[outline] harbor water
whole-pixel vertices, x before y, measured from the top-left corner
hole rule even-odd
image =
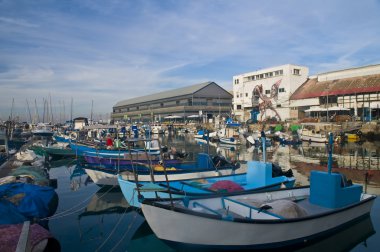
[[[91,182],[84,170],[77,166],[74,160],[57,160],[50,162],[50,179],[57,179],[57,192],[59,196],[59,204],[56,213],[49,221],[48,225],[51,232],[60,243],[62,251],[176,251],[157,238],[147,224],[140,210],[130,208],[119,188],[100,187]],[[380,143],[365,142],[360,144],[352,143],[334,146],[333,157],[333,167],[355,183],[362,184],[367,193],[380,195]],[[312,244],[308,244],[300,251],[379,251],[380,241],[380,198],[377,198],[371,212],[371,216],[340,231],[331,236]],[[327,152],[325,144],[305,144],[297,146],[281,146],[277,143],[267,149],[266,153],[267,161],[278,163],[285,170],[291,168],[296,178],[296,186],[309,184],[308,178],[310,171],[316,169],[327,170]],[[263,160],[263,154],[260,148],[242,145],[237,147],[212,143],[198,142],[189,134],[181,135],[166,135],[160,136],[161,142],[168,146],[175,146],[177,150],[184,151],[189,154],[188,159],[194,158],[198,152],[208,152],[212,154],[221,153],[229,159],[241,161],[243,170],[247,160]]]

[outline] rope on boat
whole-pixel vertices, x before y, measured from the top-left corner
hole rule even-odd
[[[81,202],[62,212],[56,214],[52,216],[41,219],[39,220],[50,220],[57,219],[71,215],[80,211],[81,211],[87,207],[85,206],[71,212],[70,211],[79,206],[85,203],[93,197],[97,192],[95,192]],[[112,186],[97,199],[99,199],[105,196],[108,192],[112,190],[115,186]],[[104,185],[101,189],[105,187]]]
[[[121,238],[110,251],[110,252],[115,250],[125,238],[125,237],[129,232],[131,228],[135,222],[137,218],[138,214],[139,215],[137,211],[135,211],[135,214],[133,219],[128,226],[128,228]]]
[[[118,221],[105,240],[100,245],[95,251],[99,251],[108,241],[112,236],[121,222],[129,208],[125,208],[125,210],[123,214],[121,216]],[[117,245],[121,242],[119,241],[113,248],[115,248],[115,246],[119,246]],[[133,224],[133,221],[132,222]],[[123,236],[124,238],[124,235]]]

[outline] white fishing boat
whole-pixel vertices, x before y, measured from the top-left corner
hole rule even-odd
[[[330,132],[335,133],[340,131],[341,129],[342,128],[338,125],[327,123],[302,123],[301,125],[301,129],[298,130],[299,138],[303,141],[325,143],[329,142],[328,141],[328,133]]]
[[[276,249],[299,245],[303,245],[334,233],[353,224],[369,215],[376,196],[362,193],[362,186],[346,183],[345,177],[341,174],[331,172],[332,159],[330,150],[328,172],[312,171],[310,177],[310,186],[278,190],[261,193],[237,193],[226,196],[213,196],[165,200],[144,200],[141,205],[143,213],[149,225],[158,238],[174,246],[196,249],[236,250],[245,249]],[[330,141],[332,145],[332,136]]]
[[[53,126],[45,123],[38,123],[34,129],[32,130],[32,134],[36,136],[45,136],[45,137],[49,136],[53,136],[54,132],[53,130]]]

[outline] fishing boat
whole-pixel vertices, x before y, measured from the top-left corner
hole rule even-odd
[[[219,137],[219,141],[224,144],[235,145],[240,145],[241,143],[240,139],[233,137]]]
[[[318,171],[312,171],[310,175],[310,186],[300,187],[256,193],[240,192],[224,196],[216,195],[204,197],[187,197],[180,199],[163,200],[157,199],[145,199],[141,204],[142,211],[149,225],[157,237],[173,246],[180,247],[224,250],[233,249],[277,249],[305,244],[330,235],[369,216],[376,196],[364,193],[361,185],[347,183],[343,175],[331,172],[333,138],[331,133],[329,139],[330,144],[328,168],[328,172]]]
[[[118,180],[121,189],[129,204],[135,207],[140,207],[140,201],[144,198],[170,198],[168,197],[180,198],[186,196],[198,196],[214,194],[223,194],[235,191],[244,191],[248,192],[257,191],[263,191],[271,189],[278,189],[283,185],[286,187],[293,187],[295,180],[291,170],[284,174],[280,167],[269,163],[257,161],[249,161],[246,173],[234,174],[219,176],[206,177],[198,179],[170,180],[168,183],[162,181],[158,182],[144,182],[128,180],[119,175]]]
[[[53,136],[54,132],[52,126],[48,124],[44,123],[38,123],[34,129],[32,130],[32,134],[36,136],[41,136],[46,137]]]
[[[56,147],[50,146],[48,147],[43,147],[43,148],[47,154],[53,158],[58,159],[58,158],[73,157],[76,155],[75,151],[70,148],[60,147],[54,146]]]
[[[341,131],[341,126],[339,125],[328,123],[302,123],[301,125],[301,129],[298,130],[299,137],[302,141],[315,142],[324,143],[328,143],[328,136],[329,132],[336,133]]]
[[[133,165],[139,163],[147,165],[151,164],[156,166],[162,162],[160,156],[156,155],[151,155],[144,153],[135,153],[130,155],[126,155],[122,158],[104,157],[92,155],[87,155],[87,151],[84,155],[84,158],[87,163],[91,165],[99,165],[108,168],[117,168],[132,171]],[[180,163],[185,162],[181,159],[174,158],[172,159],[164,159],[165,165],[170,167],[175,166]]]
[[[218,130],[217,133],[218,138],[221,143],[233,145],[239,145],[242,143],[241,142],[239,138],[240,133],[239,132],[239,128],[240,124],[233,123],[232,121],[226,123],[226,127],[223,128]]]
[[[170,163],[170,159],[167,167],[165,164],[166,160],[160,164],[150,164],[133,161],[131,167],[125,168],[118,166],[114,167],[94,166],[85,166],[84,168],[89,177],[93,180],[94,183],[100,186],[119,186],[117,175],[120,174],[124,180],[135,181],[135,174],[138,174],[139,181],[151,181],[153,175],[155,181],[166,181],[165,172],[167,173],[169,179],[172,180],[199,178],[217,175],[225,175],[230,174],[239,168],[241,164],[226,162],[221,165],[213,162],[218,162],[216,157],[212,158],[207,153],[199,153],[195,162],[186,162]]]
[[[70,147],[76,154],[81,156],[85,154],[89,156],[111,157],[116,158],[123,158],[128,156],[130,152],[135,153],[143,153],[147,152],[152,155],[160,155],[160,150],[156,148],[136,147],[137,146],[129,147],[128,145],[124,146],[123,145],[119,146],[114,149],[107,149],[103,146],[96,143],[88,144],[90,143],[83,143],[75,142],[77,143],[70,142]],[[140,141],[148,141],[141,139],[130,139],[125,141],[130,144]]]

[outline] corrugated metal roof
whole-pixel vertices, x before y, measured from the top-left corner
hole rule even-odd
[[[121,101],[115,104],[114,107],[116,107],[134,104],[152,101],[157,100],[166,99],[172,97],[182,96],[192,94],[209,85],[215,82],[204,82],[206,83],[202,83],[185,87],[180,88],[166,91],[153,94],[134,98]]]
[[[380,74],[372,75],[356,77],[340,79],[336,80],[318,82],[316,78],[308,80],[297,89],[290,98],[292,100],[304,99],[311,98],[315,98],[320,96],[335,95],[344,95],[362,93],[376,92],[380,91]]]

